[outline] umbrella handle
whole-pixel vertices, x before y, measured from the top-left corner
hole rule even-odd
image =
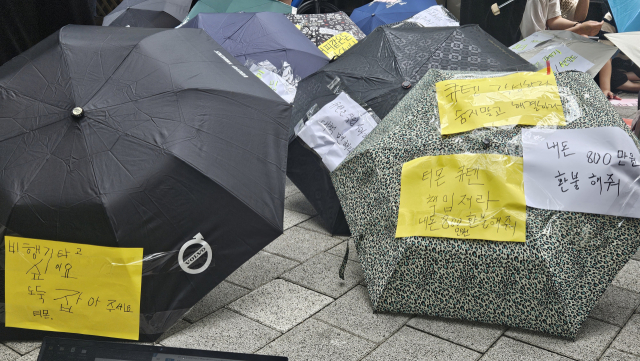
[[[491,9],[494,15],[496,15],[496,16],[500,14],[500,8],[514,1],[515,0],[510,0],[506,2],[500,5],[499,5],[496,3],[495,2],[492,6],[491,4]]]

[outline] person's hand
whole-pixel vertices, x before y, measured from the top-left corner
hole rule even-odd
[[[597,36],[604,22],[598,22],[589,20],[577,25],[577,28],[576,33],[583,35],[590,36]]]
[[[602,90],[603,93],[607,99],[611,99],[620,100],[622,99],[609,90]]]

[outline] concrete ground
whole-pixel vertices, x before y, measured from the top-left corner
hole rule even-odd
[[[506,360],[599,360],[640,361],[640,250],[621,271],[586,321],[574,343],[560,338],[514,328],[448,319],[396,314],[373,314],[363,280],[363,273],[353,247],[343,282],[337,275],[347,241],[345,237],[331,237],[319,224],[315,211],[292,183],[288,182],[286,190],[284,234],[245,264],[189,311],[158,343],[167,346],[288,356],[291,361],[314,360],[348,361],[421,360]],[[0,361],[36,361],[40,342],[4,342],[0,347]],[[619,113],[628,119],[636,109],[619,107]]]

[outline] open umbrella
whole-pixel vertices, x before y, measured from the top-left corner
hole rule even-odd
[[[182,26],[189,28],[201,28],[243,64],[249,59],[259,62],[266,60],[278,67],[282,66],[284,60],[292,66],[294,74],[302,78],[308,76],[328,63],[329,59],[282,14],[269,12],[261,12],[259,13],[234,13],[230,14],[210,13],[201,13]]]
[[[253,255],[282,233],[287,135],[291,106],[253,75],[202,30],[68,26],[0,68],[0,225],[23,237],[107,246],[144,248],[140,332],[142,339],[156,339],[207,293]],[[198,249],[188,246],[193,238],[208,247],[195,264],[183,263]],[[25,337],[19,330],[0,328],[0,339]]]
[[[640,219],[526,207],[526,243],[485,241],[470,239],[423,237],[396,238],[402,169],[404,163],[420,157],[465,153],[481,153],[522,157],[522,126],[480,129],[455,135],[441,136],[435,86],[437,82],[455,78],[486,77],[488,73],[454,72],[431,70],[415,87],[359,145],[331,175],[355,240],[373,307],[376,312],[397,312],[463,319],[530,329],[574,339],[581,325],[615,276],[640,246],[638,234]],[[557,85],[566,89],[561,96],[568,128],[618,127],[631,137],[631,132],[588,74],[576,72],[556,73]],[[587,181],[579,187],[590,187]]]
[[[292,118],[293,126],[300,121],[314,104],[322,107],[336,97],[327,87],[338,76],[351,91],[349,95],[367,104],[381,119],[407,94],[409,90],[429,69],[468,70],[472,71],[485,70],[534,70],[533,66],[488,35],[476,25],[457,27],[425,28],[409,22],[396,26],[380,27],[333,62],[300,82],[297,90]],[[327,169],[322,164],[322,160],[297,137],[289,144],[287,175],[311,203],[319,214],[330,231],[335,234],[348,234],[348,228]]]
[[[609,33],[605,35],[607,38],[636,64],[640,64],[640,47],[637,45],[640,44],[640,30],[635,32],[621,33]]]
[[[350,18],[345,12],[337,12],[335,13],[311,14],[290,14],[286,15],[293,24],[299,27],[300,31],[317,46],[319,46],[332,37],[343,32],[347,32],[353,36],[356,40],[360,41],[366,36]]]
[[[190,20],[200,13],[224,13],[247,12],[273,12],[287,14],[289,14],[293,11],[291,6],[276,0],[199,0],[193,7],[187,16],[184,20],[185,23]]]
[[[108,26],[162,28],[173,28],[180,24],[188,13],[191,5],[191,0],[125,0],[103,19],[103,26]]]
[[[640,5],[637,0],[607,0],[612,12],[618,32],[640,31]]]
[[[571,71],[577,71],[586,72],[593,76],[595,76],[617,50],[615,47],[604,44],[579,35],[569,31],[561,31],[545,30],[533,34],[510,47],[516,53],[536,66],[536,68],[541,69],[546,67],[546,60],[549,60],[551,66],[554,72]]]
[[[405,20],[430,7],[437,5],[435,0],[375,0],[370,3],[355,9],[351,14],[351,18],[366,35],[370,34],[373,30],[379,26],[399,22]]]

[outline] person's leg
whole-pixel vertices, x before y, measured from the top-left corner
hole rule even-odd
[[[617,90],[620,90],[630,92],[640,92],[640,83],[636,83],[629,81],[628,81],[623,84],[617,87]]]
[[[626,75],[628,79],[628,80],[633,81],[640,81],[640,78],[636,73],[632,72],[627,72]]]

